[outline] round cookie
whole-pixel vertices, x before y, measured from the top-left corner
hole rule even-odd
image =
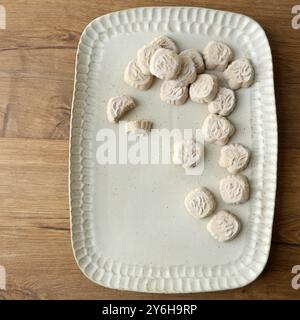
[[[248,59],[244,58],[240,59],[238,59],[233,61],[227,68],[224,72],[223,75],[224,77],[227,81],[230,88],[235,90],[241,88],[246,88],[250,87],[253,83],[255,74],[254,69],[251,63]]]
[[[224,146],[221,148],[219,161],[219,165],[227,169],[229,173],[234,174],[238,173],[246,168],[249,162],[250,157],[250,153],[247,148],[240,144],[231,144]]]
[[[190,92],[190,97],[193,102],[200,103],[206,103],[212,101],[215,97],[218,91],[218,80],[216,76],[215,75],[205,74],[201,74],[197,77],[196,81],[191,84],[189,94]]]
[[[160,48],[161,47],[157,44],[153,44],[147,44],[140,48],[137,52],[137,57],[136,62],[138,67],[139,67],[143,74],[147,75],[151,75],[150,68],[149,70],[150,62],[150,61],[153,55],[156,51],[156,50]]]
[[[246,202],[249,198],[250,192],[250,188],[248,180],[246,176],[242,175],[230,175],[220,180],[219,189],[223,201],[229,204],[238,204]]]
[[[187,49],[183,51],[178,55],[182,56],[186,56],[191,58],[194,64],[196,69],[196,73],[199,74],[203,73],[205,71],[205,67],[203,59],[201,54],[198,50],[191,48],[192,49]]]
[[[209,103],[208,106],[208,112],[218,114],[224,116],[228,116],[234,109],[236,105],[236,98],[235,94],[233,90],[222,87],[221,87],[218,92],[214,100]]]
[[[147,90],[152,85],[153,77],[152,75],[145,75],[138,66],[136,62],[136,60],[131,60],[128,64],[125,70],[124,75],[124,81],[130,86],[139,90]]]
[[[217,115],[213,114],[209,114],[204,121],[202,127],[202,132],[204,136],[205,141],[209,143],[214,143],[220,145],[225,145],[229,141],[230,137],[234,134],[235,130],[234,126],[232,124],[229,120],[224,117]]]
[[[180,73],[179,73],[174,81],[178,82],[181,86],[187,86],[193,82],[194,82],[197,76],[195,65],[190,57],[186,56],[180,56],[179,54],[181,64],[181,68]]]
[[[208,231],[217,241],[222,242],[228,241],[234,238],[239,232],[241,228],[241,226],[240,222],[236,216],[224,210],[222,210],[216,213],[210,220],[207,225],[207,229]]]
[[[158,45],[159,47],[171,50],[177,53],[178,53],[178,49],[174,41],[170,38],[165,35],[163,35],[155,38],[149,43],[152,45]]]
[[[214,197],[212,193],[207,189],[203,187],[198,187],[187,195],[185,199],[185,206],[187,211],[196,219],[200,219],[205,217],[213,213],[216,207],[216,202]]]
[[[149,67],[151,74],[155,76],[160,79],[166,80],[170,80],[176,78],[180,71],[181,67],[180,59],[178,55],[173,51],[166,49],[162,48],[158,48],[153,55],[150,60],[150,65]]]
[[[162,84],[161,88],[160,89],[160,96],[161,100],[170,104],[175,105],[181,105],[185,103],[188,97],[188,87],[186,86],[182,86],[175,80],[165,80]]]
[[[204,49],[203,52],[203,57],[205,61],[205,65],[208,70],[224,71],[228,64],[233,58],[233,54],[231,49],[224,43],[219,41],[210,41]]]

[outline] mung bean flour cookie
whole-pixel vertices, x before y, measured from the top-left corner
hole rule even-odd
[[[204,72],[205,71],[205,67],[202,55],[198,50],[191,48],[192,49],[187,49],[182,51],[179,55],[182,56],[186,56],[191,58],[195,66],[197,74],[200,74]]]
[[[124,81],[130,86],[136,89],[141,90],[145,90],[149,89],[152,84],[153,79],[153,75],[145,75],[138,66],[136,62],[136,60],[131,60],[128,64],[125,70],[124,75]]]
[[[209,103],[208,104],[208,112],[218,114],[224,116],[228,116],[234,109],[236,105],[236,96],[233,90],[227,88],[221,87],[218,92],[214,100]]]
[[[178,50],[174,41],[168,37],[164,35],[163,35],[153,39],[150,43],[145,45],[138,50],[137,53],[137,64],[143,73],[147,75],[151,75],[150,68],[149,70],[150,65],[150,61],[153,55],[156,51],[157,49],[162,48],[168,49],[177,53],[179,51]]]
[[[187,86],[193,82],[194,82],[197,76],[195,65],[190,57],[186,56],[180,56],[179,54],[181,66],[181,69],[179,73],[174,81],[178,82],[180,85],[181,86]]]
[[[250,188],[248,180],[246,176],[238,174],[239,175],[230,175],[220,180],[219,189],[223,201],[229,204],[238,204],[246,202],[249,198],[250,192]]]
[[[177,53],[178,53],[178,49],[174,41],[169,37],[165,35],[163,35],[155,38],[149,43],[152,45],[158,45],[159,47],[171,50]]]
[[[131,121],[127,121],[126,126],[126,132],[131,134],[138,135],[144,135],[148,134],[151,130],[153,124],[151,121],[145,120],[135,120]]]
[[[209,142],[207,143],[212,143],[220,145],[226,145],[230,138],[234,133],[235,129],[233,125],[229,120],[222,116],[214,114],[209,114],[206,118],[203,123],[202,128],[202,132],[204,136],[205,141]]]
[[[185,103],[188,97],[188,87],[186,86],[182,86],[175,80],[165,80],[162,84],[161,88],[160,89],[160,96],[161,100],[170,104],[175,105],[181,105]]]
[[[135,107],[135,103],[133,99],[129,96],[125,95],[121,95],[119,96],[113,97],[109,99],[107,106],[107,118],[109,122],[114,123],[118,122],[124,115],[126,113]]]
[[[228,64],[233,58],[233,54],[231,49],[225,43],[218,41],[210,41],[204,49],[203,51],[203,55],[205,63],[206,68],[209,70],[224,71]]]
[[[149,67],[151,74],[155,76],[160,79],[167,80],[175,79],[179,73],[181,68],[181,64],[180,57],[174,51],[162,48],[158,48],[155,52],[151,58]]]
[[[231,89],[247,88],[251,86],[253,83],[255,74],[254,69],[251,63],[248,59],[244,58],[240,59],[238,59],[233,61],[227,68],[224,72],[223,75],[226,80],[227,80],[228,84]]]
[[[193,102],[200,103],[206,103],[212,101],[215,97],[218,91],[218,79],[215,75],[207,74],[201,74],[197,77],[196,81],[191,84],[189,92],[190,93],[190,97]]]
[[[222,242],[228,241],[236,237],[239,232],[241,228],[241,226],[240,222],[236,216],[227,211],[223,210],[222,210],[214,214],[210,220],[207,225],[207,229],[208,231],[217,241]]]
[[[229,173],[234,174],[238,173],[246,168],[249,162],[250,157],[250,153],[247,148],[240,144],[228,144],[230,145],[223,146],[220,151],[219,165],[227,169]]]
[[[198,187],[187,195],[185,199],[185,206],[187,211],[196,219],[200,219],[205,217],[213,213],[216,207],[216,202],[214,197],[212,193],[206,188],[202,187]]]
[[[194,138],[190,138],[192,139],[183,139],[175,142],[174,145],[173,156],[173,160],[174,164],[180,165],[184,168],[191,168],[197,166],[202,161],[203,157],[203,145],[198,141]]]

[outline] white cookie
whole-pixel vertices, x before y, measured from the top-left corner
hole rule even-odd
[[[180,84],[175,80],[165,80],[162,84],[161,88],[160,89],[160,96],[161,100],[170,104],[175,105],[181,105],[185,103],[188,97],[188,87],[186,86],[180,86]]]
[[[250,192],[250,188],[248,180],[246,176],[240,175],[230,175],[220,180],[219,188],[220,192],[222,198],[224,202],[231,204],[239,204],[245,202],[249,199]]]
[[[203,146],[200,142],[193,138],[191,139],[185,139],[178,141],[177,140],[174,144],[173,157],[173,163],[178,165],[182,165],[182,167],[186,169],[189,168],[196,167],[202,161],[203,157]]]
[[[233,89],[246,88],[252,85],[254,81],[254,78],[255,74],[254,69],[251,63],[248,59],[244,58],[240,59],[238,59],[233,61],[227,68],[224,72],[223,75],[224,77],[227,81],[230,88]]]
[[[211,113],[220,114],[218,115],[226,116],[230,114],[234,109],[236,105],[236,98],[235,94],[233,90],[222,87],[223,88],[220,88],[215,99],[208,104],[208,111]]]
[[[135,107],[135,103],[133,99],[129,96],[125,95],[121,95],[119,96],[113,97],[109,99],[107,106],[107,118],[109,122],[115,123],[119,121],[123,116],[126,113]]]
[[[241,228],[241,226],[240,222],[236,216],[224,210],[222,210],[215,213],[210,220],[207,225],[207,229],[210,234],[217,240],[220,242],[223,242],[228,241],[234,238],[239,232]]]
[[[144,135],[148,134],[151,130],[153,124],[151,121],[145,120],[135,120],[131,121],[128,121],[126,124],[126,132],[131,134],[138,135]]]
[[[212,101],[215,97],[217,93],[218,89],[218,80],[216,76],[215,75],[205,74],[201,74],[197,77],[196,81],[191,84],[189,94],[190,92],[190,97],[193,102],[202,103],[206,103]]]
[[[162,48],[168,49],[177,53],[178,51],[176,45],[173,40],[164,35],[154,38],[150,43],[145,45],[138,50],[137,53],[137,64],[141,70],[145,75],[151,75],[150,69],[150,61],[153,55],[156,51],[157,49]]]
[[[147,75],[151,75],[150,68],[149,70],[150,62],[150,61],[153,55],[156,51],[156,50],[160,48],[158,45],[152,44],[147,44],[139,49],[137,52],[137,59],[136,59],[138,67],[140,68],[143,74]]]
[[[223,42],[215,41],[210,41],[204,49],[203,52],[203,56],[205,61],[206,69],[211,70],[224,71],[228,64],[233,58],[233,54],[231,49],[225,44]]]
[[[192,191],[186,196],[185,201],[185,206],[187,211],[196,219],[200,219],[205,217],[213,213],[216,207],[216,202],[214,197],[212,193],[207,189],[203,187],[198,187],[198,188]]]
[[[163,35],[155,38],[149,43],[152,45],[158,45],[159,47],[171,50],[177,53],[178,51],[177,47],[174,41],[170,38],[165,35]]]
[[[181,69],[181,65],[179,56],[173,51],[166,49],[162,48],[158,48],[155,52],[151,58],[149,68],[151,73],[155,76],[160,79],[166,80],[170,80],[176,78]]]
[[[217,115],[213,114],[209,114],[204,121],[202,127],[202,132],[204,136],[205,141],[209,143],[214,143],[220,145],[226,145],[230,137],[234,134],[235,130],[234,126],[232,124],[229,120],[224,117]]]
[[[203,59],[201,54],[198,50],[194,49],[187,49],[178,54],[181,56],[187,56],[191,58],[195,66],[197,74],[203,73],[205,71],[205,67]]]
[[[186,56],[182,56],[178,55],[180,56],[181,65],[181,69],[179,73],[174,81],[178,82],[180,85],[181,86],[187,86],[193,82],[194,82],[197,76],[195,65],[190,57]]]
[[[128,64],[125,70],[124,75],[124,81],[130,86],[139,90],[147,90],[152,85],[153,77],[152,75],[147,75],[143,74],[141,70],[137,65],[136,60],[131,60]]]
[[[221,148],[219,161],[219,165],[222,167],[227,168],[228,172],[232,173],[230,174],[235,174],[245,169],[247,166],[249,162],[250,154],[248,150],[243,145],[239,144],[231,144],[224,146]]]

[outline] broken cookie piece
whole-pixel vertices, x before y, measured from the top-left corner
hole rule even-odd
[[[131,134],[138,135],[144,135],[148,134],[151,130],[153,124],[151,121],[145,120],[135,120],[131,121],[128,121],[126,124],[126,132]]]
[[[109,122],[114,123],[118,122],[125,114],[126,113],[135,107],[135,103],[133,99],[129,96],[125,95],[121,95],[119,96],[113,97],[109,99],[107,106],[107,118]]]

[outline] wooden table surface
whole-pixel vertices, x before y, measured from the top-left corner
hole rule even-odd
[[[216,298],[233,299],[300,299],[300,292],[291,288],[291,268],[300,262],[300,31],[291,28],[291,7],[297,3],[289,0],[255,1],[242,0],[230,1],[219,0],[205,1],[136,1],[32,0],[2,0],[1,4],[6,8],[7,30],[0,30],[0,229],[0,264],[7,269],[7,290],[0,290],[0,299],[163,299],[167,298],[186,299],[212,299]],[[144,294],[107,289],[90,282],[78,269],[71,250],[68,199],[68,136],[76,49],[80,35],[86,25],[95,17],[114,11],[136,6],[182,5],[181,4],[233,11],[251,16],[259,22],[267,33],[273,54],[279,131],[278,185],[274,228],[269,262],[262,275],[253,283],[243,288],[231,291],[201,294],[173,295]]]

